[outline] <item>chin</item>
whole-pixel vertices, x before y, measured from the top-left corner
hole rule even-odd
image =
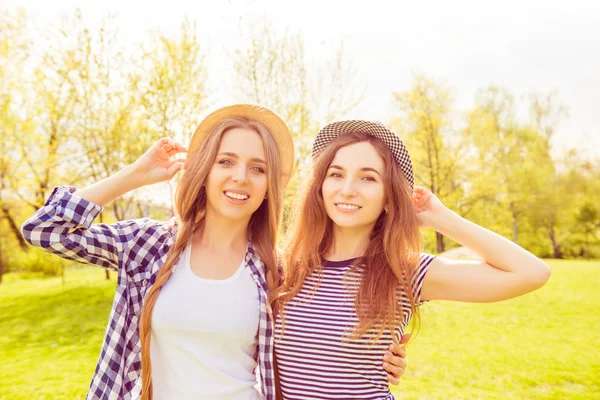
[[[349,218],[332,218],[333,223],[338,226],[340,227],[347,228],[353,228],[361,226],[363,224],[354,220],[354,221]]]
[[[248,219],[252,216],[253,212],[252,208],[247,205],[244,207],[235,207],[235,208],[224,205],[224,206],[216,208],[216,213],[227,219],[234,220],[239,220]]]

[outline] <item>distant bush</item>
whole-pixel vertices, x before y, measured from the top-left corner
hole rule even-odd
[[[31,273],[31,277],[48,276],[58,276],[62,274],[63,267],[72,264],[80,265],[66,260],[63,260],[57,256],[35,248],[31,248],[26,252],[19,251],[10,256],[7,261],[8,271],[13,272],[22,272]],[[27,277],[27,275],[23,275],[22,277]]]

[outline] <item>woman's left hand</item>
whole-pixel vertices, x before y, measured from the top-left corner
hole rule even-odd
[[[400,345],[392,344],[389,347],[390,352],[386,353],[383,358],[383,367],[387,373],[388,381],[391,385],[398,385],[404,373],[407,366],[406,353],[406,349],[402,344],[407,342],[411,334],[403,335]]]
[[[449,210],[432,192],[425,188],[420,186],[415,186],[413,190],[413,204],[416,210],[419,226],[423,228],[435,228],[435,224],[436,218],[440,216],[443,213]]]

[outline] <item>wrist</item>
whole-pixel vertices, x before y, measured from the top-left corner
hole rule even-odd
[[[435,219],[435,225],[434,229],[439,232],[445,236],[452,236],[452,232],[456,229],[457,225],[462,219],[457,213],[452,210],[448,208],[444,207],[444,210],[437,215]]]
[[[123,187],[126,189],[126,192],[137,189],[146,185],[144,181],[144,174],[136,167],[135,163],[127,166],[118,172],[119,177]]]

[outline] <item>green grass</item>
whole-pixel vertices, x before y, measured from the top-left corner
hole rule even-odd
[[[445,302],[432,302],[422,307],[422,325],[416,340],[408,348],[409,367],[400,385],[393,393],[401,399],[600,399],[600,262],[562,261],[550,261],[552,268],[552,278],[542,289],[516,299],[494,304],[472,304]]]
[[[397,399],[600,399],[600,262],[550,261],[553,272],[550,282],[539,291],[507,302],[483,305],[442,302],[433,302],[423,306],[421,331],[408,349],[409,367],[399,387],[393,389]],[[98,357],[114,291],[115,280],[105,281],[103,269],[85,268],[67,271],[65,284],[60,278],[23,280],[11,275],[6,276],[0,290],[0,399],[79,399],[84,397]]]

